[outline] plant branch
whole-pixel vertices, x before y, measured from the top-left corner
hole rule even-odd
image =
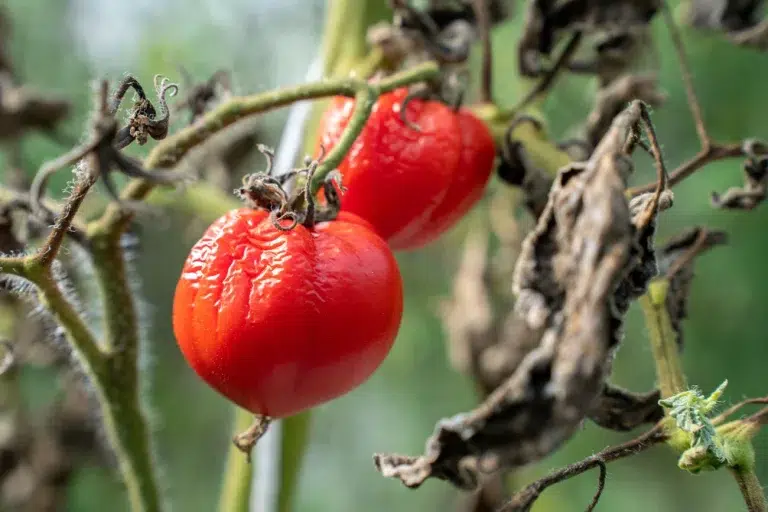
[[[680,32],[674,19],[674,16],[669,6],[668,1],[664,0],[662,4],[663,15],[672,40],[681,70],[682,77],[690,110],[695,123],[696,129],[703,153],[708,151],[712,145],[712,140],[708,133],[704,122],[702,110],[697,96],[695,90],[688,60]]]
[[[472,4],[477,22],[477,28],[480,36],[482,51],[480,94],[480,101],[483,103],[493,103],[492,83],[493,81],[493,59],[492,44],[490,34],[490,21],[488,0],[473,0]]]
[[[730,469],[739,486],[741,492],[746,504],[748,512],[766,512],[768,509],[768,503],[766,500],[765,492],[753,468],[747,468],[738,467]]]
[[[708,164],[717,161],[725,159],[746,156],[743,143],[737,143],[723,144],[713,143],[707,148],[703,149],[693,157],[672,171],[669,175],[668,186],[671,187],[681,182]],[[632,197],[655,190],[656,183],[648,183],[648,184],[628,189],[628,194]]]
[[[427,62],[387,78],[376,84],[370,84],[363,79],[351,78],[324,81],[312,84],[306,84],[249,96],[232,98],[207,114],[194,124],[159,143],[145,160],[145,167],[149,169],[171,167],[192,149],[220,130],[245,117],[291,104],[297,101],[340,95],[366,98],[366,104],[357,103],[356,109],[368,111],[378,95],[406,85],[431,79],[438,74],[438,66],[433,62]],[[111,203],[100,219],[93,222],[88,230],[105,232],[123,232],[133,213]],[[126,187],[122,195],[124,200],[142,200],[153,189],[154,183],[141,179],[134,179]],[[322,170],[331,171],[330,163],[343,156],[338,151],[328,157],[316,174],[320,178]],[[346,134],[352,133],[354,127],[348,125]]]
[[[759,404],[768,404],[768,396],[766,397],[762,397],[747,399],[735,404],[724,411],[716,417],[712,419],[712,423],[715,425],[722,423],[726,420],[732,415],[742,408],[748,405]]]
[[[669,283],[663,279],[656,279],[649,284],[648,291],[640,300],[649,332],[651,347],[656,367],[657,376],[662,398],[667,398],[687,390],[687,386],[679,356],[675,332],[671,324],[669,314],[666,308],[666,300]]]
[[[561,71],[567,68],[568,64],[578,48],[582,38],[582,31],[577,31],[573,33],[560,54],[552,65],[551,69],[548,70],[534,88],[525,95],[512,109],[513,112],[518,112],[526,107],[540,95],[550,90],[554,84]]]
[[[543,491],[553,485],[576,476],[596,467],[600,468],[600,475],[598,489],[587,511],[593,510],[602,491],[605,479],[605,465],[610,462],[637,454],[668,439],[660,422],[655,427],[638,437],[625,443],[612,447],[607,448],[578,462],[569,465],[555,471],[531,484],[524,489],[516,493],[498,512],[525,512],[530,510],[533,504]]]
[[[46,240],[38,251],[34,258],[37,263],[42,266],[47,267],[51,266],[64,240],[66,234],[71,228],[76,215],[80,207],[88,192],[95,182],[95,179],[89,175],[79,177],[69,198],[65,204],[61,212],[57,217],[54,226]]]

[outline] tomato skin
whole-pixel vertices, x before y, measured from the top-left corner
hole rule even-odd
[[[380,96],[365,127],[339,167],[347,191],[341,200],[342,211],[352,212],[369,221],[393,249],[403,250],[419,248],[431,242],[453,226],[479,199],[491,175],[495,154],[493,138],[484,123],[467,110],[456,112],[440,102],[415,99],[409,101],[407,119],[421,128],[418,132],[403,122],[399,111],[408,93],[407,89],[403,88]],[[329,150],[337,143],[352,114],[354,99],[340,97],[333,99],[321,122],[319,143]]]
[[[176,289],[173,310],[173,327],[180,349],[193,370],[212,387],[237,404],[253,412],[277,418],[289,416],[342,395],[360,385],[379,367],[391,348],[400,325],[403,299],[401,278],[391,250],[367,222],[343,211],[336,220],[319,224],[309,229],[300,224],[290,231],[277,231],[264,211],[244,208],[231,211],[212,224],[191,250]]]
[[[447,193],[441,203],[431,214],[428,221],[419,232],[409,238],[390,241],[390,246],[394,249],[408,249],[422,247],[433,241],[456,224],[480,199],[491,176],[496,155],[493,138],[485,123],[470,112],[462,109],[457,114],[459,119],[462,142],[460,159]]]
[[[398,238],[411,236],[418,232],[444,198],[454,170],[459,162],[461,142],[458,120],[450,108],[438,102],[415,99],[408,103],[407,120],[421,127],[419,132],[405,124],[401,118],[400,109],[408,93],[407,89],[402,88],[380,96],[366,125],[339,167],[346,189],[341,204],[342,210],[353,213],[369,221],[381,236],[390,243]],[[321,123],[319,143],[329,150],[336,144],[351,116],[354,106],[354,99],[341,97],[333,99]]]

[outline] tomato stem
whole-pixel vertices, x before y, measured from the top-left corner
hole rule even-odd
[[[339,144],[318,169],[312,190],[317,191],[325,176],[340,163],[349,147],[360,132],[378,95],[415,83],[432,79],[440,72],[436,62],[426,62],[391,76],[375,84],[369,84],[365,79],[350,77],[300,85],[248,96],[231,98],[201,118],[194,124],[163,140],[151,151],[144,163],[147,169],[167,168],[173,166],[192,149],[223,129],[246,117],[289,105],[294,102],[342,95],[353,96],[359,100],[356,105],[356,112],[343,137],[344,144]],[[107,208],[102,216],[91,223],[88,230],[106,232],[123,233],[135,213],[113,203]],[[143,200],[155,186],[153,182],[138,178],[131,181],[125,188],[121,196],[124,201]]]

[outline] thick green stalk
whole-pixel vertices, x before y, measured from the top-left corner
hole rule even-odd
[[[747,468],[738,467],[730,469],[739,486],[741,492],[746,504],[748,512],[766,512],[768,509],[768,502],[766,499],[765,492],[753,468]]]
[[[136,512],[154,512],[162,509],[150,444],[150,437],[146,421],[141,412],[139,405],[135,362],[126,361],[121,358],[111,357],[100,350],[100,346],[76,309],[64,294],[51,274],[50,268],[40,264],[40,260],[33,256],[20,260],[0,260],[2,271],[16,274],[27,279],[37,286],[41,302],[53,315],[58,324],[62,326],[75,355],[96,393],[106,434],[116,455],[129,496],[132,510]],[[23,265],[16,265],[21,260]]]
[[[142,411],[139,395],[136,388],[122,387],[121,380],[125,374],[130,372],[119,359],[112,359],[110,363],[108,373],[103,380],[104,388],[101,392],[100,402],[105,430],[111,445],[116,453],[122,476],[127,488],[132,512],[157,512],[164,509],[152,447],[151,436],[146,415]]]
[[[666,299],[668,288],[668,280],[658,279],[651,282],[647,293],[640,300],[649,332],[652,352],[655,363],[662,398],[667,398],[687,390],[687,386],[679,355],[675,332],[672,327],[666,305]]]
[[[230,443],[225,469],[224,480],[218,506],[218,512],[248,512],[251,492],[252,465],[238,448],[234,444]],[[238,407],[234,407],[235,413],[234,417],[232,437],[246,430],[253,421],[253,414]]]

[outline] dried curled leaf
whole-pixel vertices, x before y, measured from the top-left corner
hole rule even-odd
[[[692,0],[688,12],[688,21],[694,27],[702,29],[711,29],[728,32],[739,31],[751,28],[759,23],[764,2],[760,0]]]
[[[663,410],[659,404],[660,394],[658,390],[640,394],[631,392],[610,384],[606,383],[601,394],[598,399],[594,408],[589,414],[589,418],[598,425],[604,428],[617,431],[629,431],[643,424],[658,422],[663,416]]]
[[[721,195],[715,192],[711,193],[711,201],[714,208],[727,209],[752,210],[765,200],[768,193],[768,157],[751,156],[744,162],[744,176],[745,182],[743,187],[733,187],[728,189],[725,193]]]
[[[623,151],[627,140],[645,112],[641,102],[635,102],[616,118],[611,129],[587,163],[572,165],[560,171],[535,229],[525,240],[515,273],[514,287],[518,297],[514,311],[515,321],[530,339],[518,341],[531,347],[511,376],[476,409],[438,422],[422,456],[375,455],[375,465],[384,476],[397,477],[408,487],[417,487],[430,477],[444,479],[463,489],[472,489],[477,485],[479,474],[523,465],[538,460],[558,447],[576,431],[587,414],[593,410],[603,389],[622,319],[616,307],[615,293],[635,263],[631,249],[637,244],[636,233],[644,232],[658,210],[660,190],[634,220],[624,192],[631,165]]]

